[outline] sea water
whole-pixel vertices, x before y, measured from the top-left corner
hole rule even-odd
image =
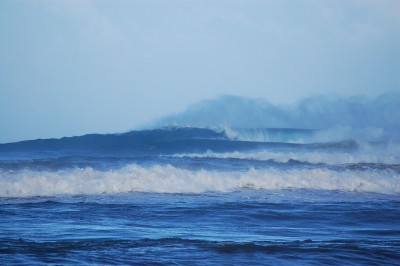
[[[0,145],[0,261],[2,265],[65,265],[69,264],[192,265],[399,265],[400,257],[400,149],[394,142],[367,142],[354,139],[335,141],[324,141],[319,137],[320,131],[299,129],[261,129],[160,128],[126,133],[28,141]]]

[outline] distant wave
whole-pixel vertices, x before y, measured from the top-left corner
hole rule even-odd
[[[314,131],[299,129],[231,129],[217,129],[178,127],[168,127],[159,129],[136,131],[120,134],[109,134],[105,135],[93,134],[76,137],[69,137],[58,139],[41,139],[4,144],[0,144],[0,159],[2,155],[9,157],[13,153],[25,154],[29,157],[55,157],[75,155],[101,156],[122,155],[145,155],[187,153],[203,153],[209,151],[220,152],[251,151],[263,149],[289,149],[293,148],[307,150],[323,149],[332,150],[352,150],[357,149],[358,143],[352,140],[320,143],[302,143],[303,141],[293,141],[306,136],[310,137]],[[264,136],[264,141],[256,136],[260,134]]]
[[[396,195],[400,194],[400,174],[393,170],[376,171],[335,171],[323,168],[317,169],[291,169],[287,170],[275,169],[252,169],[244,171],[187,170],[168,165],[160,166],[144,167],[132,164],[119,169],[103,171],[93,169],[89,167],[55,171],[33,171],[29,170],[13,171],[0,171],[0,197],[24,197],[62,195],[96,194],[107,193],[137,192],[182,193],[228,192],[246,188],[253,189],[314,189],[371,192]]]

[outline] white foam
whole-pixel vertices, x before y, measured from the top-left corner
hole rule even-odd
[[[339,172],[326,169],[305,169],[289,170],[267,169],[258,170],[254,169],[242,172],[228,172],[200,170],[192,171],[169,166],[163,166],[143,167],[135,165],[129,165],[118,170],[100,171],[89,168],[68,170],[52,172],[25,171],[17,172],[0,172],[0,197],[20,197],[66,195],[95,194],[110,193],[133,192],[182,193],[201,193],[210,191],[221,192],[228,192],[246,188],[263,189],[287,189],[285,188],[355,191],[372,192],[395,195],[400,194],[400,175],[392,171],[345,171]]]

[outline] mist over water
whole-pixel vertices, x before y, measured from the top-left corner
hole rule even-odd
[[[315,140],[326,141],[352,138],[365,141],[392,142],[399,142],[400,122],[400,93],[392,92],[373,98],[365,96],[342,97],[330,96],[316,96],[304,99],[294,105],[276,105],[262,99],[256,99],[227,95],[211,100],[204,100],[189,107],[183,112],[163,117],[156,122],[156,126],[183,126],[240,129],[247,128],[291,128],[317,130],[318,134],[314,134]]]

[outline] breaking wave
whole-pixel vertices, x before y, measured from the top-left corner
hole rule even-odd
[[[229,192],[244,189],[302,189],[359,191],[398,195],[400,191],[400,95],[392,92],[373,99],[362,97],[339,98],[317,97],[304,100],[293,106],[285,107],[272,105],[264,101],[228,96],[211,101],[205,101],[189,108],[186,112],[161,119],[155,128],[118,134],[95,134],[57,139],[42,139],[0,144],[0,197],[20,197],[137,192],[175,193]]]
[[[368,192],[396,195],[400,194],[400,176],[398,172],[390,170],[347,171],[337,171],[326,169],[291,169],[287,170],[273,169],[250,169],[246,171],[189,170],[170,166],[172,165],[145,167],[132,164],[119,169],[100,171],[89,167],[57,171],[33,171],[29,170],[13,171],[0,171],[0,197],[20,197],[91,194],[137,192],[180,193],[229,192],[242,189],[263,189],[267,190],[282,189],[301,189],[334,190]]]

